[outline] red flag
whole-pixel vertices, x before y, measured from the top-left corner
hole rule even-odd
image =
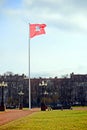
[[[30,24],[30,38],[34,38],[33,37],[38,35],[45,34],[45,29],[44,29],[46,26],[46,24]]]

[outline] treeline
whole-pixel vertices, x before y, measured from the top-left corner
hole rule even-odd
[[[32,107],[40,107],[41,102],[43,101],[47,104],[51,104],[58,103],[74,105],[87,105],[87,75],[77,75],[73,73],[71,75],[70,73],[70,78],[65,77],[61,78],[56,77],[54,78],[32,78],[31,81],[31,103]],[[28,107],[29,103],[29,80],[27,76],[23,74],[24,75],[21,75],[9,73],[9,74],[0,75],[0,83],[4,81],[5,82],[7,83],[7,87],[4,87],[4,102],[6,106],[13,106],[18,107],[20,102],[22,102],[24,107]],[[2,90],[0,86],[0,95],[3,95],[2,94]],[[0,96],[0,102],[1,104],[2,97],[3,96]],[[22,95],[19,94],[23,93],[22,94]],[[20,99],[21,97],[21,101]]]

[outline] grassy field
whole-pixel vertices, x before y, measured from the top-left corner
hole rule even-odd
[[[0,130],[87,130],[87,110],[62,110],[64,111],[58,110],[54,110],[56,111],[44,111],[46,112],[41,111],[25,117],[18,120],[14,121],[2,126],[0,126]]]

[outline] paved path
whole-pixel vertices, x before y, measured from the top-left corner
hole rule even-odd
[[[0,125],[3,125],[7,123],[20,118],[26,116],[35,112],[40,111],[40,109],[36,108],[29,110],[7,110],[4,112],[0,112]]]

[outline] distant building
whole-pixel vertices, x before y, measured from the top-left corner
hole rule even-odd
[[[83,75],[71,73],[70,78],[65,77],[61,78],[56,78],[58,77],[52,78],[32,78],[31,81],[31,103],[32,107],[40,107],[41,102],[44,101],[45,101],[46,104],[59,103],[65,104],[78,105],[87,105],[87,75]],[[19,105],[19,97],[18,93],[21,91],[24,93],[23,98],[23,103],[24,107],[28,107],[29,99],[29,85],[28,81],[29,81],[28,77],[23,74],[24,75],[20,75],[16,74],[14,76],[11,72],[10,74],[0,75],[0,82],[4,81],[5,82],[9,85],[8,86],[4,88],[4,97],[5,105],[8,106],[14,106],[18,107]],[[40,84],[43,80],[44,81],[47,83],[47,86],[40,86]],[[1,87],[0,89],[0,96],[1,94]],[[1,102],[1,95],[0,97],[0,104]]]

